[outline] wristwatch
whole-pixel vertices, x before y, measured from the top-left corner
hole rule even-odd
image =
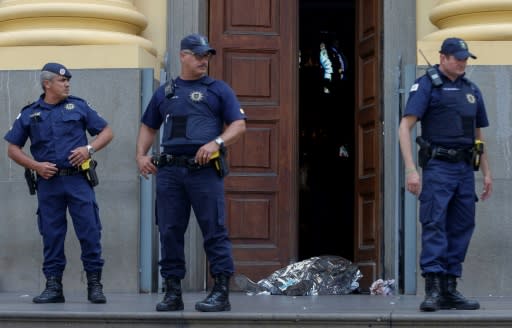
[[[224,141],[221,137],[217,137],[215,140],[215,143],[221,147],[224,145]]]
[[[90,145],[87,145],[86,147],[90,157],[92,157],[92,155],[96,152],[95,148]]]

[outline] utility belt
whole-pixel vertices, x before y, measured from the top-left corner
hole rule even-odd
[[[212,167],[211,161],[202,165],[195,162],[195,157],[188,156],[184,155],[179,156],[168,154],[160,154],[152,156],[152,163],[156,166],[160,168],[168,165],[171,166],[185,167],[192,170],[195,170],[203,168]]]
[[[432,151],[431,158],[453,163],[464,161],[470,163],[473,157],[473,148],[464,148],[460,149],[446,148],[438,146],[433,146]]]
[[[84,175],[91,186],[94,187],[99,184],[99,180],[96,171],[97,162],[93,159],[89,159],[77,167],[63,168],[59,168],[56,174],[58,176],[71,176],[80,174]],[[35,171],[27,168],[25,168],[25,173],[24,175],[31,195],[35,195],[37,188],[37,180]]]
[[[77,167],[63,168],[59,168],[57,175],[60,176],[71,176],[80,174],[84,175],[91,186],[94,187],[99,184],[99,180],[96,171],[97,163],[98,162],[90,158]]]
[[[472,164],[475,171],[479,169],[481,155],[483,154],[484,148],[483,142],[476,139],[474,147],[456,149],[454,148],[447,148],[440,146],[433,146],[428,142],[424,140],[420,135],[416,140],[416,141],[420,147],[418,154],[418,160],[420,167],[424,168],[430,159],[436,159],[452,163],[455,163],[463,161]]]
[[[72,167],[70,168],[59,168],[57,174],[59,176],[70,176],[80,174],[83,172],[82,170],[76,167]]]
[[[229,174],[229,166],[226,159],[225,154],[226,151],[224,146],[221,146],[220,150],[213,153],[212,154],[208,163],[204,164],[200,164],[195,162],[195,157],[185,156],[186,155],[179,156],[168,154],[163,154],[153,155],[151,160],[153,164],[159,168],[163,167],[167,165],[171,165],[188,168],[190,170],[197,170],[199,169],[213,167],[217,173],[220,178],[224,177]]]

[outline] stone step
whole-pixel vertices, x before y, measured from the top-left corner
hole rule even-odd
[[[247,295],[243,293],[231,293],[230,298],[232,310],[228,312],[206,313],[197,312],[194,308],[195,302],[203,299],[208,293],[184,293],[185,310],[176,312],[155,312],[155,305],[162,299],[163,294],[126,294],[106,293],[108,304],[92,304],[87,301],[85,292],[81,294],[66,295],[66,302],[58,304],[34,304],[31,300],[34,295],[6,293],[0,293],[0,328],[60,328],[107,327],[111,328],[214,327],[224,328],[233,327],[311,327],[492,327],[512,327],[512,297],[478,297],[482,309],[473,311],[444,310],[428,313],[419,311],[418,307],[423,298],[419,296],[404,295],[390,296],[355,295],[333,296],[297,296]]]

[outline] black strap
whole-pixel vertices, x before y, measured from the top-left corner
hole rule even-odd
[[[60,176],[68,176],[80,174],[82,171],[78,168],[73,167],[71,168],[61,168],[59,169],[57,174]]]

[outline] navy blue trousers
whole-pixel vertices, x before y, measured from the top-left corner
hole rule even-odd
[[[422,246],[420,258],[420,266],[423,275],[430,272],[448,274],[460,277],[462,273],[462,266],[475,226],[475,205],[477,198],[475,191],[475,180],[473,166],[463,161],[456,163],[450,163],[438,160],[432,158],[422,172],[422,190],[419,197],[420,203],[420,220],[422,227]]]
[[[234,267],[232,255],[232,247],[225,224],[224,181],[217,174],[213,168],[204,168],[197,170],[190,170],[186,167],[170,166],[164,166],[157,171],[156,221],[159,229],[161,246],[160,273],[163,278],[175,277],[180,279],[184,278],[186,272],[184,248],[184,238],[192,208],[203,236],[203,244],[210,267],[210,274],[214,276],[220,274],[231,276],[234,271]]]
[[[102,227],[100,220],[98,207],[93,189],[82,174],[72,176],[56,176],[48,180],[38,178],[37,190],[38,202],[38,228],[43,239],[44,253],[43,273],[46,277],[62,275],[66,265],[65,246],[65,241],[67,230],[67,210],[69,210],[75,232],[81,247],[81,258],[85,272],[91,272],[102,271],[104,261],[101,257],[102,249],[100,240]]]

